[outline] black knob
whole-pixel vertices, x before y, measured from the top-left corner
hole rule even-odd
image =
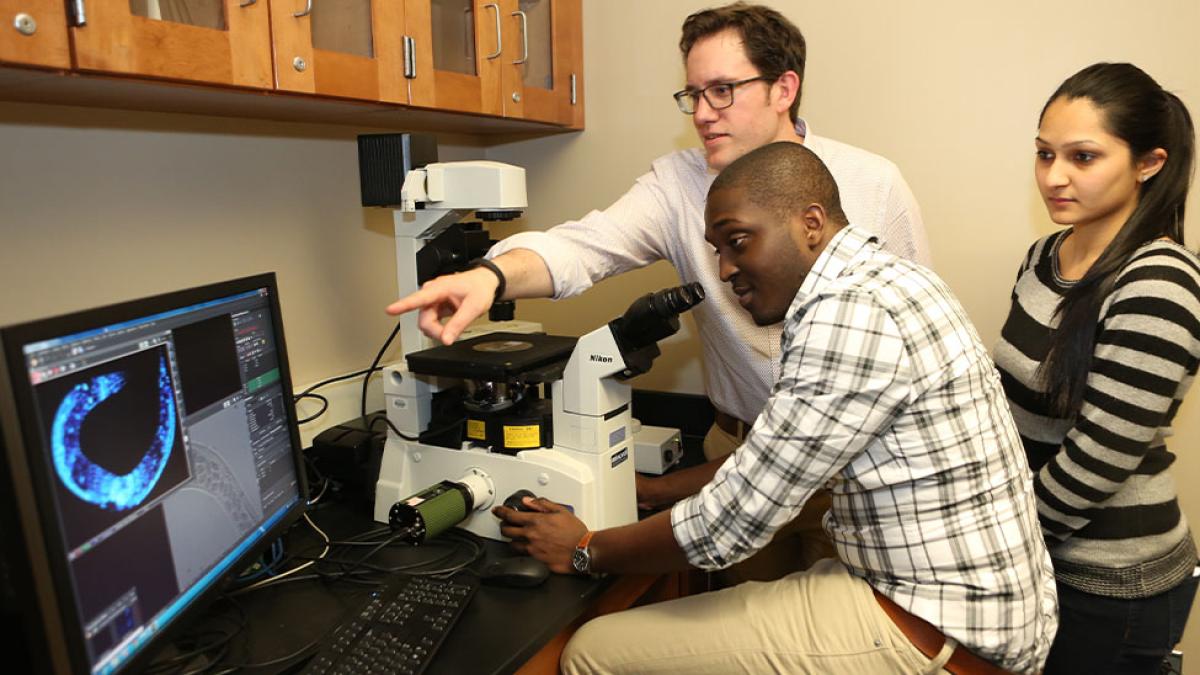
[[[532,491],[525,489],[520,489],[509,496],[504,500],[503,505],[508,508],[518,511],[525,512],[534,511],[522,501],[526,497],[536,498],[536,496]]]

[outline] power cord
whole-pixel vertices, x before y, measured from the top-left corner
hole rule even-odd
[[[361,391],[360,412],[363,424],[369,429],[372,423],[367,413],[367,400],[369,377],[369,373],[377,369],[380,361],[403,325],[398,320],[396,325],[376,355],[368,369],[368,374],[363,378]],[[414,442],[419,439],[403,433],[385,416],[383,418],[393,433],[406,440]]]
[[[174,642],[184,650],[164,660],[152,662],[143,672],[147,675],[159,675],[170,672],[187,673],[201,673],[214,667],[228,654],[230,642],[246,628],[248,618],[243,608],[226,595],[222,595],[221,599],[229,603],[236,611],[235,617],[217,616],[218,620],[228,620],[231,624],[231,630],[224,632],[217,630],[207,630],[184,636]],[[186,670],[192,661],[199,657],[204,657],[206,661],[199,669]]]
[[[399,544],[411,550],[447,549],[432,557],[397,565],[378,565],[369,561],[381,551],[400,542],[388,527],[373,528],[344,540],[333,540],[305,514],[306,523],[320,536],[323,550],[316,556],[293,554],[289,559],[305,561],[285,572],[240,588],[221,596],[236,612],[219,618],[230,624],[228,631],[209,629],[188,637],[182,644],[183,651],[150,665],[145,672],[149,675],[198,675],[205,673],[224,675],[243,669],[266,668],[300,661],[318,650],[328,636],[336,629],[336,625],[312,640],[284,655],[260,662],[224,662],[229,655],[233,639],[247,628],[248,614],[235,597],[272,586],[314,579],[377,586],[386,581],[387,577],[398,573],[445,578],[470,568],[485,556],[484,543],[477,535],[457,528],[446,531],[438,538],[418,547],[408,544]],[[283,545],[280,539],[270,548],[271,560],[266,566],[272,568],[283,558]],[[365,554],[346,557],[329,555],[332,549],[339,548],[352,549],[370,547]],[[445,564],[457,556],[464,558],[452,564]],[[204,664],[193,663],[202,656]],[[332,570],[321,568],[335,566]],[[299,573],[311,569],[311,573]]]
[[[311,385],[293,396],[293,403],[297,403],[301,400],[307,398],[318,400],[321,404],[320,409],[314,413],[297,421],[298,426],[315,420],[322,416],[329,409],[329,400],[324,395],[313,393],[318,389],[331,384],[365,375],[368,379],[372,373],[380,369],[376,368],[357,371],[329,378]]]
[[[304,418],[297,420],[297,424],[300,425],[313,421],[323,415],[329,409],[329,402],[327,398],[319,394],[312,393],[307,391],[295,395],[292,402],[296,403],[305,398],[310,398],[318,400],[322,403],[318,411]]]
[[[315,420],[322,416],[329,408],[329,400],[322,395],[313,393],[316,389],[338,382],[362,376],[360,415],[365,426],[370,431],[379,419],[383,419],[392,432],[404,440],[418,442],[419,438],[403,433],[385,416],[372,420],[367,413],[366,406],[369,383],[371,375],[383,369],[378,365],[401,328],[402,323],[398,322],[374,358],[369,368],[330,378],[311,385],[301,392],[293,396],[293,401],[297,402],[305,398],[320,400],[321,406],[318,411],[299,420],[297,424],[304,424]],[[438,435],[450,431],[464,423],[466,420],[459,420],[429,434]]]
[[[303,570],[313,566],[317,560],[325,557],[329,552],[331,548],[329,544],[330,540],[327,534],[314,523],[307,512],[302,517],[324,542],[324,550],[316,559],[305,562],[289,570],[233,591],[228,595],[233,596],[239,595],[271,585],[277,584]]]

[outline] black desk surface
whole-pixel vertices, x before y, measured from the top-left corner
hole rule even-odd
[[[473,673],[513,673],[563,629],[587,611],[595,599],[611,584],[611,580],[551,574],[544,584],[535,588],[510,588],[482,585],[437,653],[427,672],[431,675]],[[332,582],[308,580],[265,588],[237,597],[248,617],[248,624],[230,661],[259,663],[290,654],[339,625],[346,611],[370,590],[369,586],[344,581]],[[363,513],[335,503],[309,514],[333,539],[343,539],[379,526]],[[371,557],[372,562],[383,565],[396,565],[428,558],[431,551],[393,546]],[[316,534],[302,521],[288,537],[288,546],[318,551]],[[468,568],[480,570],[487,562],[514,554],[506,543],[482,539],[485,557]],[[302,662],[294,661],[252,672],[289,672]]]
[[[585,613],[614,580],[552,574],[543,585],[530,589],[513,589],[482,585],[426,671],[429,675],[502,674],[514,672],[566,627]],[[296,652],[336,627],[346,613],[371,587],[349,583],[308,580],[266,588],[237,597],[247,616],[247,626],[231,646],[226,662],[262,663]],[[683,430],[684,466],[702,463],[701,440],[712,420],[712,407],[701,397],[634,390],[634,401],[644,423],[675,427]],[[371,519],[365,506],[354,508],[331,498],[310,511],[310,516],[333,540],[344,539],[380,526]],[[421,559],[429,552],[418,549],[389,547],[371,558],[372,562],[388,566]],[[318,536],[301,520],[286,538],[290,549],[319,553]],[[507,543],[482,539],[485,557],[469,567],[478,570],[492,560],[514,555]],[[294,672],[307,661],[307,657],[247,671],[255,673]],[[229,612],[218,603],[212,613]]]

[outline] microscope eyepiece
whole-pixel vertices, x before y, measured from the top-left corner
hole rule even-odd
[[[705,297],[704,289],[698,281],[688,284],[658,291],[649,295],[649,303],[654,313],[661,317],[665,318],[683,313],[703,301]]]
[[[705,297],[704,290],[698,281],[689,284],[660,290],[646,295],[633,302],[624,314],[609,324],[623,353],[627,354],[650,345],[677,332],[679,328],[678,315],[700,303]]]

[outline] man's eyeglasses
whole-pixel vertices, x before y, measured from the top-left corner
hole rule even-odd
[[[732,82],[721,82],[715,83],[701,89],[684,89],[672,94],[681,112],[688,114],[694,114],[700,98],[702,95],[711,108],[715,110],[726,109],[734,104],[734,89],[741,85],[761,80],[766,81],[772,81],[776,79],[764,76],[758,76]]]

